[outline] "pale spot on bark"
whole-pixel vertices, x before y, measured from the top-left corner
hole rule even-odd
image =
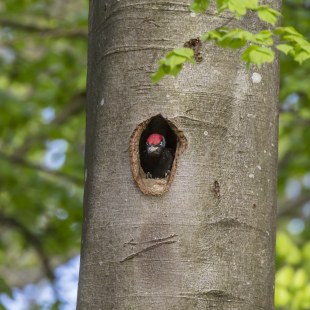
[[[87,177],[87,169],[85,169],[84,179],[86,183]]]
[[[260,74],[256,72],[253,73],[251,78],[253,83],[260,83],[262,79],[262,78],[261,74]]]
[[[260,170],[262,170],[261,166],[259,165],[256,167]]]
[[[99,265],[102,266],[103,265],[103,261],[99,261]]]
[[[191,17],[196,17],[196,13],[192,12],[190,14]]]
[[[104,103],[104,98],[102,98],[100,102],[100,106],[103,106],[105,102]]]
[[[267,152],[265,149],[264,151],[265,155]]]
[[[249,174],[249,178],[254,178],[254,174]]]
[[[248,113],[250,114],[247,114],[247,117],[252,118],[256,118],[256,115],[252,114]]]
[[[208,131],[204,131],[204,135],[207,136],[208,136]]]

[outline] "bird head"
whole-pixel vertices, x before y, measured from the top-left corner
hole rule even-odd
[[[166,141],[163,135],[155,133],[153,133],[147,138],[146,145],[148,155],[154,157],[152,156],[157,157],[161,155],[163,151],[166,146]]]

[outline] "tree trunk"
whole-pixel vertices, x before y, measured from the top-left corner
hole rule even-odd
[[[86,150],[84,224],[78,299],[78,309],[179,309],[236,309],[240,310],[273,309],[274,257],[276,202],[278,63],[248,70],[240,60],[240,52],[223,49],[208,44],[202,49],[203,61],[197,65],[186,65],[178,78],[167,77],[157,85],[150,83],[150,74],[155,71],[159,59],[173,47],[182,47],[184,43],[208,30],[221,26],[231,18],[227,14],[220,18],[211,7],[211,13],[195,16],[188,11],[189,1],[136,0],[120,1],[93,1],[90,6],[89,64],[88,73],[87,140]],[[139,125],[159,113],[184,134],[187,144],[185,151],[177,155],[178,163],[166,193],[154,196],[151,191],[142,193],[133,178],[129,149],[130,138]],[[258,32],[263,25],[252,15],[240,21],[231,21],[229,27],[247,27]]]

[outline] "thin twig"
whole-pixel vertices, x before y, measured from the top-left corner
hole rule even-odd
[[[84,184],[82,179],[75,176],[64,173],[60,171],[54,170],[49,169],[41,165],[36,164],[28,161],[23,158],[17,157],[13,155],[10,155],[6,154],[0,150],[0,158],[9,162],[23,167],[28,168],[46,173],[56,177],[60,177],[64,179],[65,180],[76,183],[76,184],[80,185]]]
[[[215,28],[215,30],[217,30],[221,28],[226,26],[227,25],[236,18],[234,17],[232,17],[227,20],[221,25]]]
[[[12,20],[8,19],[0,18],[0,26],[5,27],[10,27],[20,31],[26,32],[30,32],[35,34],[53,37],[56,38],[68,38],[87,39],[87,32],[83,29],[69,29],[55,28],[43,27],[33,24],[26,24],[22,23]]]
[[[295,199],[291,199],[283,202],[279,202],[278,207],[278,211],[277,215],[279,219],[279,217],[288,216],[292,213],[294,212],[295,213],[299,211],[301,207],[303,207],[306,202],[310,201],[310,194],[309,192],[302,195]]]

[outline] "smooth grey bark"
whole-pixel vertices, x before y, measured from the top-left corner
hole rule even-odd
[[[212,12],[194,17],[188,10],[189,1],[108,0],[104,1],[91,1],[90,10],[86,166],[85,200],[78,302],[78,309],[212,309],[273,310],[274,254],[276,210],[276,175],[278,111],[277,107],[278,87],[278,62],[248,71],[240,60],[240,51],[225,50],[207,43],[203,51],[204,61],[197,65],[186,65],[177,80],[169,76],[155,86],[150,83],[150,73],[156,69],[159,59],[170,49],[181,46],[188,40],[229,21],[230,15],[220,17]],[[129,156],[129,139],[138,124],[159,113],[174,123],[186,135],[188,146],[180,159],[174,180],[168,193],[160,197],[144,196],[132,180]],[[251,15],[240,21],[230,21],[229,27],[244,27],[258,32],[264,25]]]

